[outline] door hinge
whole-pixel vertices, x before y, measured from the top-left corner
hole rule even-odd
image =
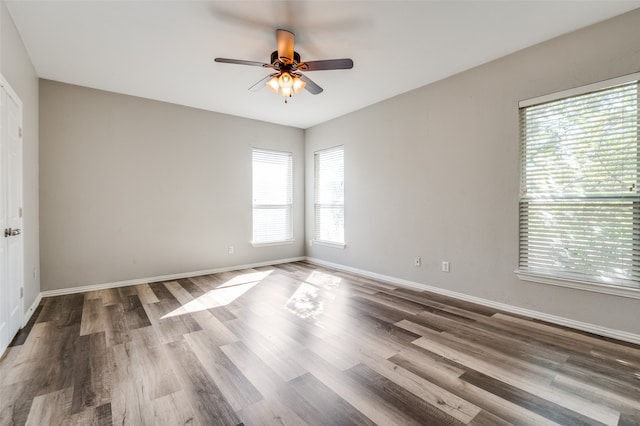
[[[23,216],[23,209],[21,206],[19,209],[19,218],[22,218]]]
[[[22,299],[24,294],[24,290],[22,286],[20,289],[20,298]]]
[[[19,137],[22,138],[23,134],[23,132],[22,127],[19,127]]]

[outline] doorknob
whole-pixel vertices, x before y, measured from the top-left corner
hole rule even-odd
[[[4,232],[4,236],[7,237],[12,236],[16,236],[21,234],[21,230],[19,229],[6,228]]]

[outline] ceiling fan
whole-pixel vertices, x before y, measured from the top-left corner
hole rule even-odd
[[[282,29],[276,29],[277,50],[271,53],[270,63],[222,58],[215,58],[215,62],[265,67],[276,71],[262,79],[249,88],[249,90],[256,91],[266,86],[272,91],[285,97],[285,104],[288,98],[292,97],[294,93],[298,93],[304,89],[316,96],[324,90],[301,72],[347,69],[353,68],[353,61],[348,58],[302,62],[299,53],[294,51],[295,36],[292,32]]]

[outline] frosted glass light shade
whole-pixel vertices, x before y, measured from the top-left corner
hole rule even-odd
[[[305,88],[306,84],[303,80],[298,77],[295,77],[293,83],[293,89],[296,94],[303,90]]]
[[[293,79],[291,75],[287,72],[283,72],[280,76],[278,80],[279,86],[283,89],[287,88],[290,89],[293,85]]]
[[[279,86],[277,77],[272,77],[266,84],[266,86],[274,93],[278,93]]]

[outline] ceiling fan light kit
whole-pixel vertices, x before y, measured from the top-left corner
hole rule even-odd
[[[277,72],[266,76],[248,89],[256,92],[266,85],[271,91],[284,97],[286,104],[289,98],[305,89],[313,95],[320,94],[324,90],[301,72],[343,69],[353,69],[353,61],[349,58],[302,62],[298,53],[294,51],[294,33],[279,28],[276,33],[277,50],[271,53],[270,63],[222,58],[215,58],[215,62],[265,67],[273,69]]]
[[[306,87],[306,83],[299,76],[293,76],[287,72],[282,72],[279,76],[275,75],[265,84],[274,93],[287,97],[291,97],[294,93],[298,94]]]

